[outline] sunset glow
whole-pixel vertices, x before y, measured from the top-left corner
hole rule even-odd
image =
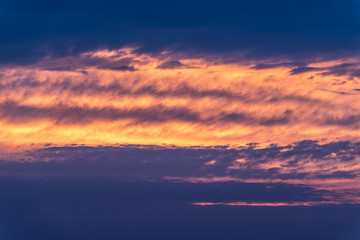
[[[0,0],[0,240],[185,240],[360,240],[360,4],[354,0],[231,0],[217,1],[211,0],[153,1],[76,0],[49,1],[41,0]]]

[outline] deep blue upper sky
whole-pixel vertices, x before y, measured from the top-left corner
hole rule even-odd
[[[356,0],[275,0],[235,1],[231,0],[219,1],[159,1],[115,1],[111,0],[97,1],[92,0],[86,1],[3,0],[0,4],[0,62],[24,63],[46,55],[66,55],[88,50],[107,47],[116,48],[129,44],[141,46],[144,51],[156,51],[168,48],[177,51],[188,51],[201,53],[234,54],[234,51],[247,51],[247,58],[269,58],[282,56],[288,58],[311,58],[317,56],[328,57],[337,57],[356,53],[359,49],[360,25],[359,9],[360,5]]]

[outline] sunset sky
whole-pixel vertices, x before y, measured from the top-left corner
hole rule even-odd
[[[2,0],[0,7],[0,238],[6,240],[29,239],[291,239],[360,240],[360,88],[360,2],[355,0],[301,0],[180,1],[86,1]]]

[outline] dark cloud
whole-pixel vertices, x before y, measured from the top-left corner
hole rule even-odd
[[[306,65],[306,63],[304,62],[283,62],[279,63],[261,63],[257,64],[251,68],[259,70],[264,69],[269,69],[281,67],[305,67]]]
[[[327,174],[319,175],[318,178],[323,179],[330,179],[334,178],[347,179],[353,179],[359,176],[358,175],[358,174],[351,171],[336,171],[329,174]]]
[[[320,72],[319,74],[323,76],[327,76],[331,75],[336,76],[348,76],[352,78],[360,76],[360,68],[359,64],[355,63],[342,63],[344,64],[340,64],[328,67],[311,67],[303,66],[292,69],[290,72],[293,75],[300,74],[308,72]]]
[[[115,121],[123,119],[132,119],[134,124],[141,123],[157,123],[177,121],[206,124],[213,124],[221,122],[236,123],[245,123],[251,125],[266,125],[264,126],[287,124],[291,113],[284,113],[284,116],[276,117],[255,117],[248,113],[229,113],[223,112],[218,114],[216,113],[209,116],[202,116],[202,113],[194,111],[186,107],[167,107],[160,104],[154,106],[142,108],[132,107],[134,108],[118,108],[110,106],[106,107],[71,106],[63,104],[43,107],[39,106],[24,105],[11,101],[0,103],[0,117],[14,123],[18,123],[48,119],[53,121],[58,124],[82,124],[91,123],[98,120],[109,121]]]
[[[104,69],[114,70],[119,71],[135,71],[136,69],[134,67],[125,65],[115,66],[117,65],[113,66],[109,65],[111,66],[101,67]]]
[[[300,74],[308,72],[321,71],[326,69],[327,68],[323,68],[307,67],[297,67],[299,68],[295,68],[290,71],[291,74],[293,75]]]
[[[318,104],[325,103],[320,100],[307,96],[295,95],[297,94],[285,95],[280,92],[274,92],[277,90],[262,89],[242,93],[229,88],[204,88],[190,85],[186,83],[180,83],[165,89],[155,84],[145,84],[138,86],[132,84],[128,85],[124,83],[124,79],[116,79],[110,83],[105,85],[95,77],[91,76],[81,81],[74,81],[68,78],[57,80],[58,79],[41,81],[31,74],[16,78],[16,81],[8,82],[4,81],[0,82],[0,91],[4,91],[25,88],[28,95],[33,91],[37,93],[44,91],[45,94],[50,93],[62,93],[74,95],[84,95],[105,94],[113,96],[145,96],[147,95],[160,98],[167,97],[190,97],[194,99],[204,98],[208,97],[213,98],[221,98],[233,101],[248,103],[256,103],[296,102]],[[67,67],[60,70],[76,70]],[[84,74],[88,72],[79,71]]]
[[[144,108],[119,109],[111,107],[94,108],[62,105],[60,104],[55,106],[45,107],[28,106],[20,105],[15,102],[8,102],[10,101],[0,104],[0,113],[2,118],[14,122],[24,122],[45,119],[51,119],[60,124],[67,124],[90,123],[97,120],[102,120],[113,121],[123,119],[134,119],[137,123],[154,122],[162,122],[178,120],[179,121],[188,121],[192,122],[201,121],[199,114],[192,112],[186,108],[167,108],[161,105],[153,107]]]
[[[173,69],[185,67],[185,65],[181,63],[181,62],[177,60],[172,60],[174,61],[167,61],[158,66],[159,69]]]
[[[323,72],[322,75],[327,76],[327,75],[342,76],[348,76],[353,78],[356,77],[360,77],[360,68],[359,64],[349,63],[343,63],[345,64],[336,65],[328,68],[327,71]]]
[[[225,114],[220,114],[220,117],[216,118],[215,116],[214,121],[226,122],[237,123],[245,123],[250,125],[254,124],[267,126],[276,125],[281,125],[288,124],[290,121],[291,113],[285,113],[284,116],[276,117],[278,116],[270,117],[264,117],[258,118],[247,113],[223,113]]]
[[[350,115],[337,117],[329,116],[325,118],[325,123],[331,125],[337,125],[348,126],[352,126],[356,127],[357,125],[360,121],[360,115],[358,114],[353,114],[355,115]]]
[[[32,64],[29,68],[40,68],[44,70],[59,71],[80,71],[87,68],[95,67],[99,69],[106,69],[120,71],[133,71],[137,70],[131,65],[135,60],[129,58],[115,59],[116,55],[111,57],[101,57],[91,56],[91,54],[80,54],[76,55],[63,57],[48,57],[40,60]]]
[[[356,177],[360,174],[354,170],[343,171],[336,168],[337,164],[347,163],[358,164],[353,160],[360,155],[360,143],[342,142],[333,142],[326,144],[320,144],[315,141],[302,141],[292,145],[284,146],[271,145],[264,148],[256,148],[252,145],[241,147],[235,149],[224,146],[210,148],[198,147],[192,147],[184,148],[128,145],[115,147],[100,146],[96,147],[84,147],[80,146],[68,147],[51,147],[30,151],[18,156],[15,160],[9,160],[3,159],[0,163],[0,175],[77,176],[107,176],[130,177],[148,177],[153,178],[176,177],[184,178],[193,177],[231,177],[245,179],[315,179],[346,178],[351,179]],[[304,161],[313,163],[312,171],[303,171]],[[274,161],[281,162],[281,167],[263,167],[264,164],[270,164]],[[326,171],[322,169],[327,163],[330,170]],[[319,163],[323,167],[315,167]]]

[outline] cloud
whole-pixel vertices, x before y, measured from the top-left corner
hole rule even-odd
[[[351,78],[358,77],[360,76],[360,68],[359,63],[342,63],[340,64],[335,65],[328,67],[313,67],[303,66],[295,68],[290,71],[290,73],[294,75],[299,74],[310,72],[321,72],[318,74],[325,76],[338,76],[336,77],[343,76],[347,76]]]
[[[294,74],[299,74],[308,72],[321,71],[327,69],[325,68],[306,67],[297,67],[299,68],[295,68],[291,70],[291,74],[296,75]]]
[[[263,69],[267,69],[283,67],[302,67],[306,66],[306,63],[304,62],[282,62],[278,63],[259,63],[252,67],[254,69],[260,70]]]
[[[46,107],[23,106],[13,102],[4,102],[0,107],[1,116],[2,118],[14,123],[19,122],[30,122],[45,119],[49,119],[61,124],[68,124],[91,123],[97,120],[104,120],[113,121],[123,119],[133,119],[137,122],[143,123],[146,122],[154,122],[175,121],[173,120],[195,122],[199,120],[198,114],[190,112],[186,109],[178,108],[167,109],[160,105],[157,107],[133,109],[129,110],[125,109],[118,109],[109,107],[99,108],[76,107],[61,105]]]
[[[137,61],[125,55],[129,53],[129,48],[124,48],[123,50],[117,51],[108,52],[108,55],[97,54],[94,52],[89,52],[81,54],[67,56],[61,57],[46,57],[38,60],[35,65],[37,67],[45,70],[56,71],[80,71],[84,69],[93,67],[93,68],[113,70],[116,71],[133,71],[137,70],[130,64],[133,64]]]
[[[2,152],[0,163],[0,176],[12,178],[21,177],[41,178],[49,176],[67,178],[81,177],[90,178],[107,178],[135,180],[144,179],[157,182],[165,180],[179,182],[178,186],[186,186],[179,183],[202,183],[209,187],[213,182],[217,187],[221,185],[228,186],[248,186],[253,189],[249,183],[259,186],[265,185],[273,194],[278,186],[296,185],[305,190],[299,196],[307,196],[307,190],[310,194],[314,188],[318,194],[333,198],[317,199],[331,202],[358,201],[359,194],[358,187],[360,176],[360,143],[348,142],[333,142],[326,144],[320,144],[316,141],[307,140],[284,146],[280,146],[273,144],[266,147],[260,147],[255,144],[234,148],[228,146],[206,147],[186,147],[138,145],[98,146],[86,146],[45,147],[14,153],[8,153]],[[255,200],[237,197],[233,198],[212,199],[206,198],[190,200],[194,202],[222,202],[253,201]],[[312,201],[312,199],[283,199],[280,201]],[[274,199],[265,199],[261,196],[263,202],[277,201]]]
[[[14,145],[28,145],[34,143],[58,143],[111,144],[115,143],[197,145],[245,144],[251,142],[287,144],[305,139],[319,139],[319,131],[324,142],[359,139],[357,113],[360,107],[356,102],[358,85],[355,77],[351,77],[351,71],[346,74],[343,70],[356,70],[358,58],[312,62],[305,66],[300,62],[265,62],[266,66],[256,65],[227,63],[218,59],[194,58],[185,55],[177,56],[182,65],[192,67],[158,68],[163,64],[168,62],[173,53],[169,52],[160,52],[156,54],[139,53],[136,48],[129,47],[113,50],[99,50],[62,57],[48,57],[26,66],[2,65],[0,77],[0,129],[3,133],[3,144]],[[300,68],[323,69],[317,74],[303,70],[296,74],[290,72]]]
[[[5,157],[1,163],[1,174],[25,174],[35,175],[39,174],[62,175],[94,175],[139,177],[146,176],[155,178],[176,177],[200,178],[205,177],[230,177],[244,179],[259,179],[263,180],[276,179],[297,179],[301,180],[310,179],[357,179],[360,173],[359,156],[360,152],[359,143],[343,142],[334,142],[326,144],[320,144],[315,141],[302,141],[292,145],[284,146],[271,145],[263,148],[255,148],[251,145],[237,148],[219,147],[208,148],[198,147],[179,148],[148,146],[115,146],[83,147],[79,146],[69,147],[49,147],[25,152],[19,155],[12,155],[7,161]]]
[[[174,61],[167,61],[159,65],[158,68],[163,69],[174,69],[184,67],[185,65],[181,63],[181,62],[177,60],[172,60]]]
[[[131,66],[123,65],[118,66],[114,65],[116,66],[110,66],[102,67],[103,69],[107,69],[119,71],[133,71],[137,70],[135,68]]]
[[[176,107],[174,108],[168,108],[161,105],[143,108],[123,109],[110,107],[94,108],[90,108],[85,106],[81,107],[77,107],[62,105],[44,107],[28,106],[9,101],[0,104],[0,116],[3,120],[7,119],[8,122],[15,123],[25,123],[47,119],[59,124],[88,124],[98,121],[96,120],[115,121],[125,119],[132,119],[135,123],[158,123],[175,121],[206,124],[221,123],[244,123],[248,125],[263,125],[267,126],[287,123],[289,120],[287,116],[276,118],[265,118],[257,119],[256,117],[239,113],[223,113],[218,116],[201,117],[201,113],[193,112],[187,108]]]

